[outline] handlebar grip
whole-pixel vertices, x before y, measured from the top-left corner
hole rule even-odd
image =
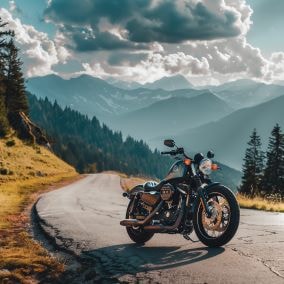
[[[161,152],[162,155],[169,154],[171,154],[171,152],[164,151],[166,152]]]

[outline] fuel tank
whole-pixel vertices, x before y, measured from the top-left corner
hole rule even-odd
[[[187,167],[186,166],[182,160],[178,160],[180,161],[175,162],[171,167],[166,177],[165,176],[165,180],[168,180],[176,178],[181,178],[185,176],[187,171]]]

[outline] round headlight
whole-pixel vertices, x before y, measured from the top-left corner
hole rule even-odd
[[[212,172],[212,161],[210,159],[206,158],[204,159],[200,162],[199,169],[203,174],[208,175]]]

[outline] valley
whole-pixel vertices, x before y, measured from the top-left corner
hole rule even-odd
[[[133,82],[125,82],[113,80],[104,80],[85,75],[73,79],[65,80],[55,75],[51,75],[43,77],[32,78],[28,81],[27,90],[41,98],[47,97],[51,102],[56,101],[62,108],[67,106],[91,117],[96,116],[100,121],[116,131],[121,131],[124,139],[129,135],[137,139],[142,139],[153,149],[163,150],[161,141],[165,138],[173,137],[190,152],[205,151],[209,148],[215,150],[217,159],[231,167],[240,170],[247,141],[251,131],[256,128],[263,137],[264,148],[267,144],[269,133],[276,122],[283,126],[282,108],[283,104],[284,86],[273,84],[260,83],[252,80],[238,80],[218,86],[208,86],[204,88],[195,88],[182,76],[165,77],[155,82],[143,85]]]

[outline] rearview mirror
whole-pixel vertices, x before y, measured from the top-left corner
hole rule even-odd
[[[212,152],[211,150],[207,152],[207,158],[211,159],[215,157],[213,156],[215,156],[213,150]]]
[[[172,147],[171,148],[175,146],[175,141],[171,139],[167,139],[165,140],[164,141],[164,145],[168,147]]]

